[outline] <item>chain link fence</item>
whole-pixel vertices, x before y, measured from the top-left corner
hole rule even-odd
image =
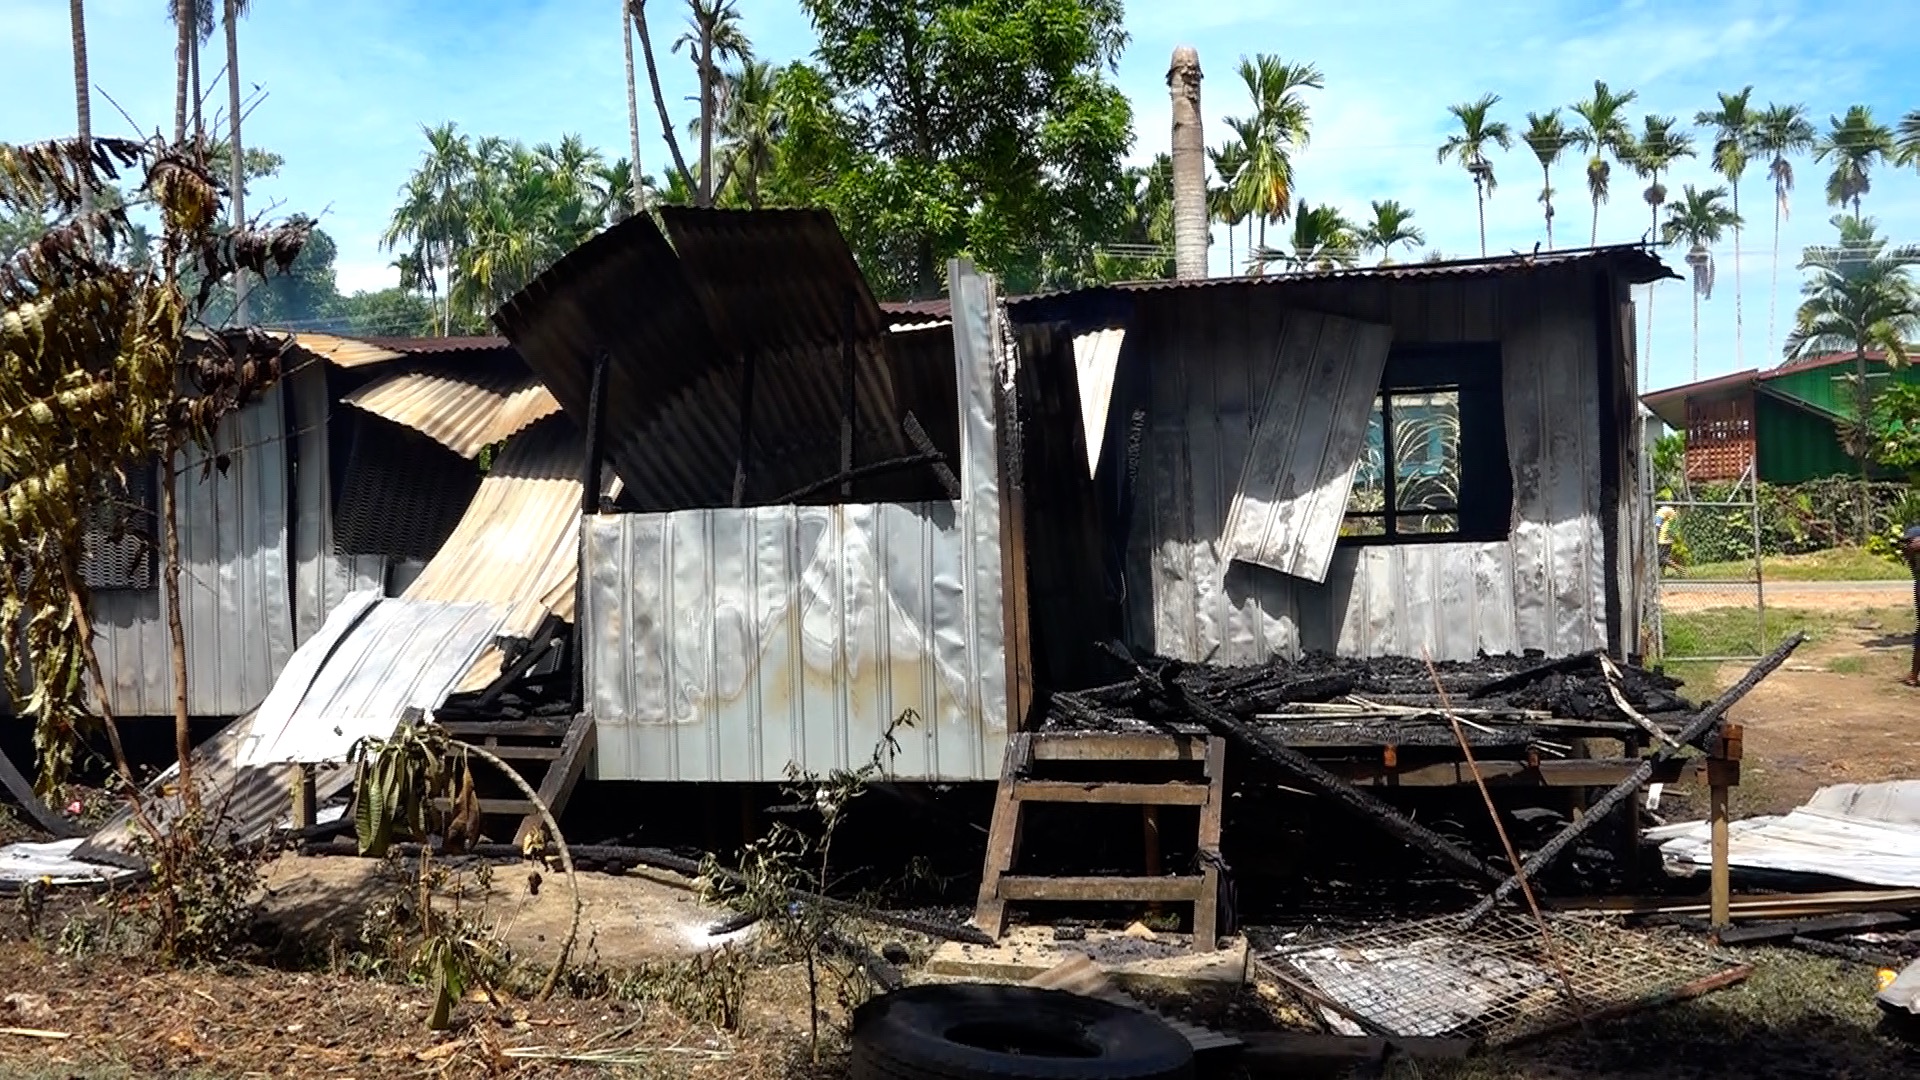
[[[1753,660],[1765,654],[1771,646],[1766,628],[1760,509],[1757,487],[1748,476],[1730,488],[1719,487],[1712,498],[1681,497],[1655,501],[1649,518],[1657,553],[1656,640],[1661,660]]]

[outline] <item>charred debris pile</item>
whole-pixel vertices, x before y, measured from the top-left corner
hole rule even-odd
[[[1551,661],[1537,654],[1484,656],[1468,661],[1428,662],[1400,657],[1361,659],[1319,654],[1249,666],[1195,665],[1155,657],[1141,662],[1134,678],[1087,690],[1054,694],[1043,729],[1056,732],[1201,732],[1191,710],[1200,702],[1283,741],[1303,746],[1455,745],[1450,713],[1475,747],[1561,749],[1573,738],[1641,739],[1655,728],[1672,733],[1696,708],[1678,693],[1682,683],[1655,671],[1610,660],[1597,650]]]

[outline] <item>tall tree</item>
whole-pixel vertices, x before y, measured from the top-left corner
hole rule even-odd
[[[1243,57],[1237,71],[1251,98],[1252,112],[1248,117],[1227,119],[1247,154],[1237,188],[1251,218],[1259,223],[1259,242],[1264,246],[1267,221],[1285,221],[1296,198],[1292,154],[1310,144],[1311,113],[1301,91],[1324,88],[1324,77],[1314,65],[1288,62],[1269,54],[1259,54],[1250,59]]]
[[[632,214],[645,210],[640,178],[642,174],[639,111],[633,47],[634,30],[631,21],[630,0],[620,0],[631,157],[629,170],[631,183],[629,210]]]
[[[1415,214],[1395,200],[1376,200],[1371,203],[1372,217],[1358,232],[1359,245],[1365,250],[1381,252],[1381,265],[1392,264],[1392,248],[1397,244],[1404,244],[1410,248],[1424,244],[1426,239],[1423,231],[1412,223]]]
[[[963,253],[1002,278],[1009,291],[1074,283],[1090,272],[1093,251],[1124,213],[1121,157],[1132,144],[1131,112],[1125,97],[1108,79],[1126,39],[1117,0],[802,0],[819,42],[816,55],[832,107],[790,120],[815,149],[791,157],[790,168],[816,181],[814,197],[836,213],[877,292],[889,296],[938,294],[946,259]]]
[[[441,307],[440,334],[451,334],[452,313],[451,280],[458,247],[464,242],[467,220],[465,202],[475,165],[474,147],[452,121],[438,127],[422,128],[429,144],[419,165],[403,187],[401,205],[396,208],[382,237],[382,246],[391,249],[404,242],[412,247],[417,278],[429,293],[438,293]]]
[[[1791,157],[1811,151],[1817,135],[1802,104],[1770,104],[1757,117],[1753,139],[1753,153],[1768,157],[1768,174],[1774,189],[1772,260],[1771,284],[1769,294],[1768,349],[1776,342],[1778,284],[1780,257],[1780,227],[1782,218],[1790,215],[1790,198],[1795,179]]]
[[[1560,118],[1560,111],[1556,108],[1544,114],[1528,112],[1527,117],[1528,126],[1523,138],[1536,157],[1542,170],[1543,183],[1538,199],[1542,206],[1546,225],[1546,239],[1549,250],[1554,249],[1553,221],[1556,213],[1552,198],[1556,193],[1552,183],[1552,169],[1567,149],[1583,146],[1586,137],[1580,132],[1566,128]]]
[[[1906,113],[1899,122],[1897,128],[1896,160],[1899,165],[1920,165],[1920,108]]]
[[[90,84],[85,25],[84,0],[69,0],[70,24],[76,105],[77,139],[83,158],[92,160],[92,134],[90,100]],[[93,211],[93,184],[87,183],[81,186],[79,205],[82,217],[90,217]],[[0,252],[0,258],[10,257],[11,252]]]
[[[1630,90],[1620,94],[1612,91],[1605,82],[1596,79],[1592,96],[1571,106],[1572,111],[1582,119],[1582,125],[1577,131],[1581,144],[1589,153],[1586,169],[1586,181],[1593,207],[1591,245],[1597,245],[1599,207],[1609,199],[1611,166],[1607,159],[1610,154],[1624,162],[1632,139],[1624,120],[1624,109],[1637,99],[1637,92]]]
[[[1362,241],[1360,232],[1332,205],[1311,206],[1301,199],[1292,211],[1293,226],[1287,250],[1276,250],[1263,247],[1255,251],[1254,258],[1261,263],[1276,263],[1298,271],[1324,271],[1356,265]]]
[[[1851,202],[1855,218],[1861,218],[1861,198],[1871,190],[1871,169],[1892,159],[1897,153],[1892,130],[1875,122],[1869,106],[1855,105],[1850,107],[1844,117],[1830,117],[1830,129],[1818,137],[1814,146],[1814,160],[1818,162],[1832,161],[1833,167],[1827,182],[1826,192],[1829,205],[1844,207]]]
[[[739,71],[726,76],[726,90],[721,96],[724,106],[717,126],[721,141],[719,176],[716,191],[723,196],[731,183],[745,204],[758,210],[762,205],[762,180],[774,171],[777,149],[787,130],[785,99],[780,92],[779,75],[770,63],[747,59]]]
[[[1500,100],[1498,95],[1488,94],[1472,102],[1451,105],[1447,111],[1458,120],[1461,130],[1447,138],[1437,151],[1437,161],[1443,162],[1456,158],[1469,174],[1475,187],[1478,212],[1481,256],[1486,256],[1485,200],[1496,187],[1494,168],[1486,153],[1490,144],[1506,150],[1511,147],[1511,132],[1507,123],[1490,119],[1491,108]]]
[[[735,0],[689,0],[688,31],[675,41],[673,48],[677,53],[684,46],[696,65],[699,89],[699,124],[700,152],[698,186],[699,205],[712,206],[714,194],[713,148],[716,121],[720,111],[718,96],[721,80],[718,63],[725,60],[744,61],[751,57],[751,47],[742,28]]]
[[[670,117],[659,76],[646,18],[645,6],[646,0],[628,0],[635,30],[642,47],[642,53],[664,139],[667,143],[675,172],[669,175],[669,188],[676,180],[689,191],[694,190],[695,182],[682,153]]]
[[[185,143],[188,128],[189,110],[188,98],[189,93],[191,54],[197,34],[198,0],[168,0],[167,16],[175,28],[176,77],[175,86],[174,144]]]
[[[230,195],[232,214],[232,227],[238,231],[246,224],[244,202],[245,176],[245,157],[241,135],[242,113],[237,37],[237,20],[248,12],[249,0],[224,0],[224,16],[229,118]],[[240,326],[250,323],[248,308],[249,278],[244,268],[237,268],[234,275],[235,303],[234,321]]]
[[[1662,180],[1677,160],[1694,155],[1691,136],[1675,130],[1677,118],[1650,114],[1645,117],[1643,131],[1631,144],[1627,159],[1638,175],[1649,182],[1643,196],[1651,211],[1650,229],[1646,235],[1647,243],[1657,243],[1661,240],[1659,214],[1669,194]],[[1647,326],[1642,353],[1650,367],[1650,348],[1653,338],[1653,310],[1658,281],[1652,281],[1647,286]]]
[[[1206,226],[1205,140],[1202,124],[1201,94],[1203,73],[1196,49],[1182,44],[1174,49],[1167,75],[1170,98],[1171,132],[1171,172],[1176,276],[1182,279],[1205,278],[1208,270],[1208,230]]]
[[[1686,244],[1685,259],[1692,272],[1693,318],[1692,381],[1699,380],[1699,309],[1701,300],[1710,297],[1714,279],[1714,266],[1710,248],[1722,239],[1726,231],[1738,225],[1740,219],[1722,201],[1726,196],[1725,189],[1716,187],[1703,192],[1689,184],[1684,187],[1682,199],[1670,208],[1662,239],[1668,245]]]
[[[1218,148],[1209,151],[1209,157],[1219,183],[1209,191],[1209,203],[1212,219],[1226,226],[1229,249],[1229,274],[1241,273],[1234,245],[1234,230],[1247,217],[1247,207],[1238,199],[1236,186],[1240,172],[1247,158],[1244,147],[1238,140],[1229,140]]]
[[[1753,88],[1750,84],[1735,93],[1718,93],[1719,107],[1713,110],[1702,110],[1695,115],[1695,123],[1714,131],[1711,164],[1715,171],[1727,181],[1732,195],[1732,210],[1736,217],[1740,216],[1740,181],[1753,150],[1759,115],[1751,103]],[[1744,319],[1742,273],[1742,243],[1743,225],[1736,225],[1733,231],[1736,334],[1736,366],[1744,369]]]

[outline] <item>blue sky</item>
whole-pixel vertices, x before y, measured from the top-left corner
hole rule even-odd
[[[1584,97],[1596,77],[1640,91],[1633,121],[1648,111],[1690,117],[1722,91],[1754,83],[1756,100],[1805,101],[1818,119],[1864,102],[1887,124],[1920,104],[1912,43],[1920,40],[1920,5],[1863,0],[1719,0],[1588,2],[1561,0],[1327,4],[1264,0],[1225,4],[1132,2],[1126,19],[1131,38],[1116,79],[1135,104],[1138,161],[1168,144],[1166,61],[1176,43],[1196,45],[1207,73],[1202,99],[1210,144],[1246,102],[1232,71],[1242,53],[1266,51],[1319,64],[1327,87],[1313,96],[1314,141],[1296,162],[1301,194],[1361,215],[1371,199],[1394,198],[1414,208],[1431,244],[1450,255],[1478,254],[1472,186],[1460,168],[1433,160],[1450,121],[1445,106],[1490,92],[1503,96],[1497,114],[1518,126],[1526,113]],[[338,243],[342,288],[379,288],[396,279],[377,241],[398,189],[423,147],[419,126],[453,119],[466,131],[540,141],[577,131],[614,158],[627,152],[624,74],[615,0],[261,0],[241,28],[242,76],[268,93],[248,121],[247,142],[284,154],[285,170],[255,193],[287,210],[319,214]],[[173,60],[162,0],[88,0],[96,131],[127,133],[115,101],[146,131],[171,124]],[[65,0],[0,1],[0,142],[38,139],[72,130],[74,105]],[[1772,363],[1778,348],[1767,343],[1772,203],[1758,170],[1743,183],[1743,208],[1752,223],[1743,246],[1744,356],[1735,356],[1733,250],[1723,244],[1717,289],[1702,309],[1701,376]],[[1495,159],[1500,184],[1487,209],[1490,251],[1528,250],[1542,238],[1537,168],[1524,146]],[[1777,338],[1795,301],[1797,249],[1830,236],[1821,165],[1802,160],[1791,217],[1783,229]],[[1688,286],[1672,281],[1659,289],[1650,351],[1653,386],[1688,380],[1692,370]],[[746,28],[762,57],[782,62],[811,52],[811,31],[795,0],[740,0]],[[1920,242],[1920,171],[1886,169],[1877,174],[1866,208],[1897,241]],[[689,63],[664,50],[681,29],[683,4],[654,0],[648,5],[663,78],[683,115],[694,85]],[[1616,174],[1614,197],[1601,211],[1601,241],[1636,240],[1650,224],[1639,181]],[[1576,163],[1559,174],[1559,240],[1585,242],[1589,210]],[[1669,185],[1717,183],[1699,161],[1683,163]],[[643,165],[658,177],[666,153],[655,132],[643,141]],[[203,66],[210,79],[222,62],[217,38]],[[1227,271],[1225,237],[1216,237],[1215,272]]]

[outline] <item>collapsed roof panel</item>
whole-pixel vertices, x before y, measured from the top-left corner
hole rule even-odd
[[[477,370],[456,373],[440,371],[410,371],[384,376],[344,396],[343,402],[419,432],[465,458],[475,458],[486,447],[509,438],[535,422],[559,411],[559,404],[542,384],[525,372]]]

